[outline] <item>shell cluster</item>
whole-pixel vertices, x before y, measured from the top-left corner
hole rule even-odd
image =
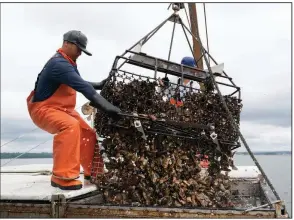
[[[136,79],[133,75],[116,73],[105,86],[101,93],[105,98],[126,113],[151,114],[157,117],[187,123],[191,122],[204,125],[213,123],[221,151],[212,140],[209,131],[200,129],[182,128],[186,133],[193,132],[194,138],[163,134],[165,127],[159,127],[156,132],[149,132],[148,128],[152,127],[152,122],[140,120],[145,130],[146,140],[134,126],[134,119],[125,117],[115,122],[104,114],[98,111],[95,118],[95,127],[99,136],[104,138],[101,152],[107,172],[96,181],[103,193],[106,203],[116,205],[156,206],[167,207],[228,207],[232,205],[230,198],[230,181],[227,174],[220,173],[223,171],[229,171],[233,161],[232,149],[238,144],[238,134],[232,127],[228,120],[227,115],[221,103],[218,95],[213,93],[203,93],[188,87],[183,87],[186,91],[182,106],[171,105],[170,98],[176,96],[178,87],[174,86],[163,87],[157,80],[148,78],[144,79],[140,77]],[[235,120],[239,123],[242,105],[236,98],[225,96],[225,100]],[[200,155],[207,155],[209,159],[209,169],[202,169],[200,163],[202,159]]]

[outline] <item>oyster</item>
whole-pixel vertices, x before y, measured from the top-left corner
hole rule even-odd
[[[231,143],[237,143],[239,138],[238,134],[231,126],[217,94],[196,92],[188,88],[183,106],[175,106],[170,100],[175,97],[176,91],[166,87],[160,90],[155,89],[159,86],[158,81],[148,78],[144,81],[139,77],[135,80],[133,75],[125,73],[116,73],[101,92],[105,98],[126,113],[151,114],[157,117],[186,123],[213,124],[220,144],[221,152],[217,150],[216,145],[212,140],[209,132],[201,129],[185,127],[185,132],[195,134],[192,139],[163,134],[167,127],[152,127],[158,131],[154,133],[146,131],[146,139],[142,139],[142,134],[134,127],[132,118],[123,118],[118,121],[113,121],[106,115],[98,110],[94,122],[95,128],[99,135],[105,138],[102,143],[104,149],[101,153],[105,161],[105,166],[109,172],[110,177],[100,179],[101,185],[109,187],[101,188],[106,203],[119,205],[124,204],[140,206],[187,207],[227,207],[230,202],[230,181],[227,175],[220,174],[222,170],[229,171],[229,167],[233,167],[233,156]],[[240,123],[241,101],[233,97],[223,96],[236,122]],[[209,161],[208,170],[203,173],[202,163],[204,159]],[[153,125],[148,121],[141,120],[142,127],[149,128]],[[209,158],[204,158],[200,156],[205,155]]]

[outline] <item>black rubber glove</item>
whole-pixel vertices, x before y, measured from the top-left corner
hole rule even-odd
[[[168,77],[164,77],[162,80],[165,86],[168,87],[170,85],[170,81]]]
[[[107,81],[107,79],[102,80],[104,81],[98,82],[89,82],[94,88],[96,90],[102,90],[104,86]]]
[[[101,110],[112,118],[115,119],[119,119],[120,116],[117,114],[121,112],[121,110],[119,108],[113,105],[109,102],[103,97],[99,94],[97,93],[91,98],[89,106],[90,105]]]

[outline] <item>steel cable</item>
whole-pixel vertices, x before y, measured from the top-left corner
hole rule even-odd
[[[12,142],[25,136],[32,132],[33,132],[39,129],[38,127],[37,127],[33,129],[28,132],[25,133],[20,135],[17,137],[9,141],[4,143],[5,144],[1,144],[0,148],[1,148],[6,145]],[[83,106],[78,106],[80,107],[75,108],[76,111],[78,109]]]
[[[11,159],[2,165],[0,166],[2,167],[18,158],[27,153],[28,153],[34,149],[46,143],[51,140],[51,138],[43,142],[38,144],[27,151]],[[89,116],[86,117],[82,119],[85,119]]]

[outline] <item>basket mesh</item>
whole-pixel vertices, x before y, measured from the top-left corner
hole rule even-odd
[[[210,159],[210,169],[217,169],[221,163],[223,168],[228,167],[232,148],[239,144],[238,139],[238,134],[233,128],[229,122],[226,112],[222,105],[218,94],[212,93],[204,93],[195,87],[196,81],[192,81],[185,86],[180,84],[169,83],[168,85],[164,85],[160,80],[149,77],[123,71],[118,71],[111,77],[101,93],[106,99],[126,113],[152,114],[158,117],[187,123],[191,122],[205,125],[210,124],[214,124],[216,133],[219,141],[222,153],[216,151],[216,144],[211,140],[209,132],[198,129],[194,129],[193,131],[197,138],[192,140],[175,136],[160,135],[161,128],[157,129],[159,134],[148,134],[146,141],[141,138],[142,134],[132,126],[132,120],[123,120],[113,123],[116,125],[110,125],[111,119],[106,115],[98,111],[95,118],[94,124],[99,136],[105,138],[104,143],[105,150],[111,155],[115,157],[118,150],[115,144],[105,144],[114,139],[114,135],[119,135],[124,138],[128,137],[126,149],[131,151],[138,148],[138,146],[155,145],[155,149],[163,149],[170,143],[177,147],[192,149],[196,152],[203,154],[208,155]],[[239,124],[242,105],[238,99],[234,97],[224,96],[229,109],[234,117],[235,121]],[[98,149],[96,149],[94,159],[95,162],[100,155]],[[141,121],[144,127],[145,121]],[[216,159],[220,157],[220,162]]]

